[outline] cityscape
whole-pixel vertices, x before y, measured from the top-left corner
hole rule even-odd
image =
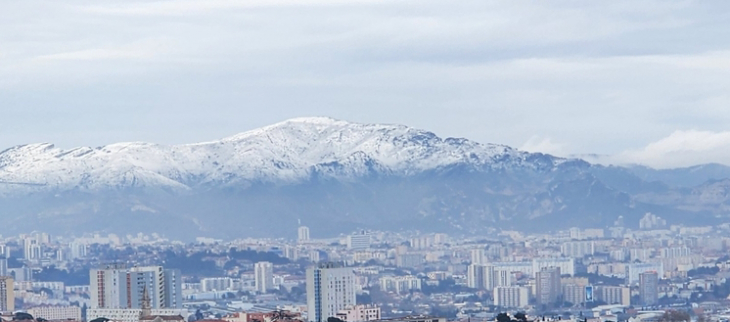
[[[107,321],[133,322],[146,321],[188,321],[267,322],[281,319],[318,322],[337,320],[346,321],[428,321],[432,320],[489,321],[500,318],[501,314],[551,320],[574,319],[589,321],[656,321],[665,318],[665,311],[682,312],[695,320],[726,320],[730,315],[730,255],[730,224],[714,227],[669,225],[658,215],[647,213],[635,229],[626,228],[620,215],[612,228],[574,229],[537,234],[503,230],[492,236],[464,237],[414,232],[357,231],[330,238],[317,238],[303,225],[288,238],[222,240],[200,237],[191,243],[166,239],[160,235],[137,235],[91,234],[74,238],[58,237],[41,232],[2,238],[0,269],[0,310],[16,320],[19,314],[28,314],[40,320]]]
[[[669,0],[551,1],[506,0],[0,0],[0,322],[730,322],[730,1]]]

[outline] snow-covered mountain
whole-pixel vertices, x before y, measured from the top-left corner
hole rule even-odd
[[[441,138],[432,133],[400,125],[360,124],[320,117],[293,119],[212,142],[170,146],[138,142],[113,144],[97,148],[84,147],[68,150],[57,149],[51,144],[32,144],[10,148],[0,153],[0,181],[41,183],[46,185],[35,189],[72,189],[91,190],[109,188],[144,187],[163,187],[177,191],[189,190],[202,185],[234,185],[249,182],[294,183],[309,179],[314,173],[338,179],[354,179],[374,171],[392,175],[408,175],[455,165],[468,165],[476,168],[495,169],[514,167],[551,167],[560,163],[563,159],[551,158],[539,160],[549,164],[528,160],[533,155],[501,145],[476,143],[465,139]],[[18,189],[7,185],[0,189]]]
[[[661,172],[664,183],[644,178],[661,177],[651,171],[593,165],[579,159],[565,159],[543,154],[519,151],[503,145],[485,144],[458,138],[441,138],[430,132],[401,125],[361,124],[325,118],[297,118],[211,142],[171,146],[138,142],[113,144],[97,148],[58,149],[51,144],[35,144],[13,147],[0,153],[0,234],[44,230],[60,234],[99,231],[123,233],[160,232],[177,237],[208,235],[234,237],[294,234],[299,220],[310,227],[313,234],[332,235],[359,228],[434,231],[474,234],[488,233],[495,227],[538,230],[574,227],[606,227],[621,215],[628,223],[636,223],[647,212],[658,214],[672,223],[709,224],[727,216],[725,202],[715,190],[673,186],[670,182],[687,182],[685,170]],[[724,179],[722,174],[730,172],[721,169],[705,172],[707,178]],[[711,191],[714,202],[707,201]]]

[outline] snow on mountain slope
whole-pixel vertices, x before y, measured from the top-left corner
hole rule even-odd
[[[45,183],[45,188],[90,190],[108,188],[143,187],[161,187],[174,190],[186,190],[201,184],[223,184],[232,185],[253,181],[276,182],[295,182],[310,177],[313,172],[338,178],[351,178],[367,174],[370,169],[395,175],[409,175],[457,164],[467,164],[482,168],[538,167],[530,158],[531,154],[500,145],[482,144],[463,139],[442,139],[429,132],[398,125],[362,124],[319,117],[293,119],[212,142],[172,146],[136,142],[111,144],[100,148],[85,147],[68,150],[59,149],[50,144],[34,144],[14,147],[0,152],[0,181]],[[561,163],[563,159],[549,158],[549,167]],[[0,191],[19,188],[11,185],[0,185]]]

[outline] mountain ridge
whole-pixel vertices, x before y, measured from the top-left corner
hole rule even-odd
[[[712,223],[726,216],[726,197],[723,186],[710,184],[690,189],[641,178],[635,169],[591,164],[583,160],[522,151],[501,144],[484,144],[462,138],[442,138],[431,132],[402,125],[353,123],[329,118],[317,117],[288,120],[214,141],[177,145],[136,142],[116,143],[96,148],[82,147],[64,150],[47,143],[16,146],[0,152],[0,181],[41,183],[45,186],[0,184],[0,216],[6,223],[0,232],[21,232],[46,228],[68,233],[96,231],[150,232],[163,227],[178,237],[213,233],[223,236],[236,237],[243,233],[253,236],[265,234],[273,227],[294,233],[299,218],[309,225],[313,233],[335,234],[358,228],[375,229],[412,229],[464,234],[483,234],[498,228],[557,229],[575,226],[608,227],[621,215],[634,227],[646,212],[655,212],[672,223]],[[708,177],[726,172],[711,166]],[[671,177],[674,172],[665,172],[660,175]],[[679,175],[685,176],[688,171],[678,170]]]
[[[206,177],[203,181],[224,182],[242,180],[296,181],[307,178],[312,171],[341,163],[348,163],[353,167],[363,167],[364,160],[387,171],[404,175],[465,162],[477,166],[499,166],[501,161],[512,159],[516,162],[525,162],[531,154],[496,144],[483,144],[460,138],[441,138],[430,132],[400,125],[367,124],[353,123],[327,118],[298,118],[241,133],[215,141],[177,145],[165,145],[143,142],[120,142],[96,148],[80,147],[67,150],[59,149],[49,143],[32,144],[13,147],[0,152],[0,179],[8,181],[31,181],[55,187],[70,187],[108,183],[108,186],[136,184],[163,185],[178,189],[191,188],[195,178]],[[101,182],[90,183],[79,177],[86,174],[102,178]],[[321,172],[342,177],[356,175],[361,169],[352,174],[329,171]],[[554,166],[565,159],[550,157]],[[100,168],[105,169],[104,174],[98,173]]]

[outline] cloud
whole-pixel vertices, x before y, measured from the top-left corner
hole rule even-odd
[[[598,162],[617,164],[641,164],[656,168],[669,168],[684,167],[707,163],[717,163],[730,165],[730,131],[716,132],[691,130],[677,131],[666,137],[651,143],[640,149],[627,150],[615,155],[604,158]]]
[[[555,156],[566,156],[567,152],[564,145],[557,143],[553,142],[550,138],[542,138],[537,136],[533,136],[519,148],[521,150],[534,153],[537,152],[554,155]]]
[[[0,147],[36,142],[52,142],[64,147],[100,145],[121,141],[151,141],[165,144],[186,143],[216,139],[292,117],[322,115],[359,122],[399,123],[430,130],[442,136],[463,137],[486,143],[498,143],[561,155],[593,153],[614,155],[682,128],[721,132],[730,124],[730,51],[729,20],[723,16],[730,3],[616,0],[611,2],[535,1],[441,1],[251,0],[170,0],[110,2],[28,0],[0,3],[0,109]]]

